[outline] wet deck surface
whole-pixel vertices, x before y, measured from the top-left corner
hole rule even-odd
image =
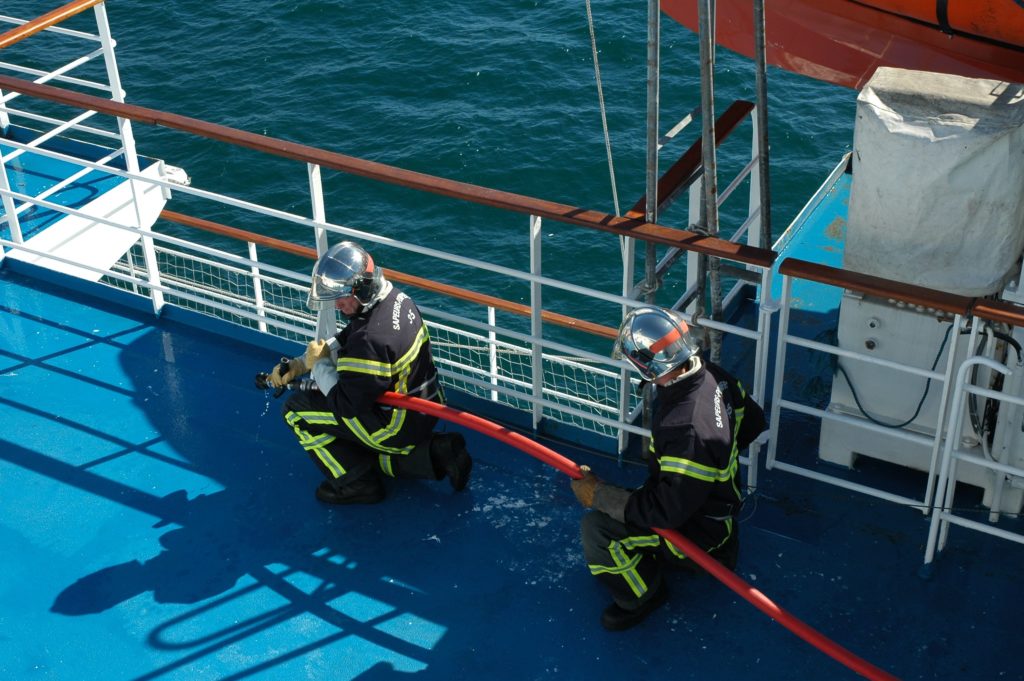
[[[853,679],[858,676],[808,646],[710,577],[670,576],[671,602],[634,630],[611,635],[597,625],[607,597],[586,570],[577,540],[580,513],[563,475],[506,446],[467,434],[476,462],[471,488],[457,495],[444,483],[396,481],[382,505],[328,509],[312,497],[319,477],[279,418],[280,402],[252,387],[252,376],[270,367],[281,350],[254,346],[27,278],[7,267],[0,269],[0,580],[0,677],[14,679],[379,679],[415,674],[422,679],[667,678]],[[932,581],[918,578],[927,528],[922,514],[782,474],[762,473],[762,486],[742,510],[740,575],[785,608],[864,658],[904,679],[1020,679],[1015,636],[1024,594],[1018,574],[1024,554],[1017,545],[955,528]],[[643,471],[552,444],[564,455],[622,483],[638,482]],[[815,431],[791,434],[788,447],[815,448]]]

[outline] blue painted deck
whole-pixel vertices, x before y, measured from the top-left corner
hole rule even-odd
[[[444,483],[395,482],[385,503],[372,507],[326,508],[312,497],[319,477],[278,417],[279,403],[252,387],[252,375],[271,366],[281,348],[261,348],[86,294],[97,286],[73,282],[76,291],[25,277],[11,265],[0,270],[0,424],[0,677],[13,679],[394,678],[409,672],[428,679],[665,678],[857,679],[711,579],[672,575],[670,604],[633,631],[610,635],[596,623],[607,597],[589,575],[577,548],[578,509],[563,476],[519,452],[469,434],[476,465],[470,489],[456,495]],[[1011,627],[1020,617],[1022,552],[1014,545],[956,530],[932,582],[917,578],[926,528],[922,514],[778,474],[768,476],[743,511],[740,575],[789,610],[868,660],[906,679],[1020,678]],[[642,470],[555,446],[610,479],[634,483]],[[814,451],[813,433],[794,444]]]

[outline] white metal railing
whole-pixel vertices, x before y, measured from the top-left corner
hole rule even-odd
[[[30,141],[4,140],[13,149],[0,159],[0,192],[11,234],[0,246],[38,256],[47,255],[24,240],[17,226],[17,215],[32,206],[137,234],[142,240],[108,271],[91,268],[66,257],[48,255],[54,261],[102,273],[104,282],[151,298],[155,312],[168,303],[212,314],[268,334],[296,341],[330,332],[338,321],[335,317],[316,319],[303,308],[309,272],[269,264],[265,248],[252,241],[240,242],[238,252],[180,236],[159,223],[151,227],[140,219],[118,222],[84,207],[71,209],[58,201],[61,191],[94,170],[128,182],[138,205],[139,187],[159,187],[164,196],[179,195],[217,207],[257,215],[271,232],[277,226],[309,229],[318,254],[326,249],[329,237],[356,239],[372,250],[374,245],[415,253],[419,259],[449,264],[528,286],[531,293],[529,321],[506,319],[489,306],[460,314],[421,304],[431,332],[437,360],[449,385],[529,411],[535,428],[546,418],[562,420],[613,438],[621,434],[649,435],[648,430],[633,424],[637,403],[633,388],[637,384],[622,364],[607,357],[606,341],[583,348],[551,338],[550,325],[542,319],[543,295],[554,291],[584,298],[590,304],[624,309],[640,304],[635,299],[582,285],[543,271],[540,257],[544,236],[539,215],[527,216],[524,249],[532,253],[528,271],[386,236],[389,229],[359,229],[329,221],[320,165],[304,163],[311,215],[296,214],[139,172],[130,122],[118,118],[114,133],[84,122],[98,117],[90,111],[66,121],[29,111],[28,97],[15,92],[0,94],[0,114],[11,120],[45,124],[49,128]],[[96,5],[97,35],[53,27],[44,31],[96,41],[101,46],[43,73],[12,66],[10,70],[46,82],[80,85],[109,93],[113,101],[124,101],[103,4]],[[56,186],[33,196],[7,186],[4,164],[31,156],[74,164],[80,169]],[[757,345],[752,393],[761,399],[767,362],[766,321],[770,313],[766,310],[756,330],[705,319],[691,321]],[[52,138],[70,132],[119,141],[118,148],[92,162],[55,150],[47,144]],[[106,85],[70,75],[85,64],[102,56],[109,81]],[[723,203],[751,171],[753,159],[718,200]],[[771,268],[763,268],[761,286],[770,284]],[[749,217],[735,239],[752,223]],[[0,16],[0,21],[21,22]]]
[[[964,298],[965,314],[946,312],[951,343],[943,342],[933,364],[946,352],[945,368],[939,371],[906,365],[794,335],[790,331],[793,276],[783,275],[770,422],[771,434],[765,468],[790,473],[902,505],[916,507],[930,518],[923,573],[927,574],[936,555],[944,547],[951,524],[1023,544],[1024,535],[1018,522],[1009,529],[997,525],[1005,518],[1019,516],[1020,489],[1024,486],[1024,457],[1019,457],[1020,415],[1024,404],[1022,376],[1003,384],[1001,391],[972,384],[971,377],[980,367],[989,383],[996,374],[1007,376],[1014,374],[1005,364],[992,358],[996,343],[979,341],[986,334],[994,339],[991,319]],[[870,418],[841,414],[782,397],[786,381],[787,349],[799,348],[837,358],[844,358],[942,383],[943,389],[935,409],[934,424],[923,424],[912,418],[896,429],[874,424]],[[923,489],[919,496],[909,496],[778,459],[782,410],[810,416],[822,422],[837,422],[862,431],[880,434],[897,441],[931,448]],[[967,427],[965,408],[968,395],[977,395],[999,403],[998,422],[993,431],[993,449],[1001,447],[1000,452],[988,453],[985,424],[968,438],[963,430]],[[958,481],[978,486],[984,478],[983,470],[993,477],[985,482],[988,523],[972,519],[953,502]],[[1018,353],[1016,373],[1024,372],[1024,361],[1017,341],[1005,335],[1007,356],[1012,344]],[[909,307],[921,304],[905,303],[894,293],[889,303]],[[1002,496],[1009,488],[1016,491],[1004,507]],[[958,467],[973,468],[970,475],[958,473]],[[976,515],[982,510],[976,506],[969,512]],[[962,334],[969,334],[963,344],[959,340]],[[906,427],[913,421],[917,431]]]
[[[535,418],[559,415],[601,434],[624,432],[646,434],[646,430],[630,424],[635,404],[629,404],[626,415],[621,415],[618,400],[621,365],[603,355],[547,339],[535,332],[529,334],[424,306],[424,312],[434,329],[442,319],[458,324],[464,337],[448,345],[464,345],[471,342],[488,348],[487,375],[479,379],[448,371],[446,377],[473,391],[486,386],[486,396],[501,395],[504,402],[528,405]],[[294,339],[312,334],[313,320],[305,318],[300,309],[309,275],[260,262],[256,244],[248,242],[243,256],[165,233],[152,232],[155,260],[165,260],[170,254],[248,281],[245,296],[224,294],[190,276],[168,271],[167,264],[155,264],[160,280],[153,281],[150,263],[140,263],[138,253],[124,260],[109,278],[134,291],[173,297],[176,304],[192,307],[208,306],[213,313],[241,321],[260,330]],[[529,282],[533,287],[548,286],[609,303],[635,305],[637,301],[552,278],[538,271],[524,272],[458,255],[272,209],[190,187],[75,158],[45,148],[23,148],[27,152],[71,162],[140,183],[156,184],[164,189],[250,210],[259,214],[365,242],[383,244],[462,265],[466,265]],[[4,199],[85,218],[123,230],[136,231],[135,225],[125,225],[35,196],[0,188]],[[509,343],[530,349],[531,375],[520,382],[530,385],[529,389],[515,388],[514,371],[496,366],[497,356],[511,357]],[[266,301],[266,286],[275,277],[292,285],[291,302],[273,315]],[[758,342],[760,332],[702,319],[700,324]],[[581,382],[568,379],[570,371],[579,372],[585,366],[592,387],[587,390],[604,396],[585,395],[582,388],[564,389],[565,384]],[[14,240],[3,240],[3,246],[40,254]],[[589,364],[565,361],[562,357],[585,357]],[[439,364],[450,366],[457,364],[441,357]],[[548,369],[539,376],[532,372],[544,365]],[[552,388],[550,382],[562,383],[563,389]],[[444,344],[436,343],[439,352],[444,353]]]
[[[778,326],[770,420],[772,434],[778,434],[782,410],[788,410],[814,417],[822,421],[831,421],[929,447],[931,451],[928,473],[920,496],[909,496],[859,484],[838,476],[825,474],[807,467],[779,460],[778,455],[779,438],[773,437],[770,442],[766,458],[767,470],[777,469],[817,480],[900,504],[920,508],[923,513],[927,513],[932,503],[939,451],[942,440],[951,375],[954,371],[963,319],[962,315],[953,315],[951,321],[951,342],[947,352],[947,361],[943,371],[928,370],[895,362],[878,357],[803,338],[789,332],[793,277],[782,275],[781,311]],[[930,434],[890,428],[873,423],[870,419],[846,415],[783,398],[787,360],[787,350],[791,347],[800,347],[837,358],[841,357],[938,382],[943,386],[936,414],[936,422],[930,426]]]
[[[961,416],[965,408],[967,395],[977,395],[999,402],[1004,409],[1011,406],[1024,407],[1024,398],[970,384],[970,375],[975,367],[982,366],[1008,377],[1012,372],[1006,365],[986,357],[972,357],[962,363],[957,374],[951,413],[940,465],[935,503],[932,508],[923,569],[928,570],[937,553],[946,546],[950,525],[955,525],[1019,543],[1024,544],[1024,534],[996,527],[1000,515],[997,511],[989,513],[988,524],[956,514],[955,497],[958,465],[975,466],[991,472],[999,479],[991,508],[999,509],[999,492],[1002,488],[1003,477],[1024,481],[1024,468],[978,455],[976,451],[962,448],[963,420]],[[1018,371],[1022,368],[1018,361]]]

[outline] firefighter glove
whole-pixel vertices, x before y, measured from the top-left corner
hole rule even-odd
[[[304,359],[305,366],[307,370],[311,370],[315,363],[320,359],[331,359],[331,350],[326,340],[313,340],[308,344]]]
[[[301,356],[287,360],[287,363],[283,361],[274,367],[273,371],[268,375],[267,382],[274,387],[280,387],[285,386],[291,381],[296,379],[306,373],[308,370],[304,362],[304,358]]]
[[[589,508],[593,505],[594,493],[595,489],[600,481],[597,476],[593,474],[587,466],[581,466],[580,469],[583,474],[583,478],[571,480],[570,484],[573,492],[580,503],[584,508]]]

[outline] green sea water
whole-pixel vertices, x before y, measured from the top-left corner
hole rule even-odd
[[[106,3],[127,102],[142,105],[460,181],[610,213],[615,212],[584,0],[389,2],[259,0],[177,1],[114,0]],[[521,269],[527,265],[527,217],[502,215],[450,201],[428,201],[410,192],[324,172],[328,221]],[[772,69],[769,73],[773,232],[781,232],[852,143],[855,92]],[[592,7],[620,210],[628,210],[645,191],[646,3],[593,0]],[[311,213],[306,168],[298,162],[256,160],[244,152],[168,130],[135,126],[139,151],[185,169],[196,185],[304,215]],[[618,242],[613,236],[546,223],[545,269],[576,283],[616,292],[620,286]],[[663,16],[661,63],[661,132],[700,104],[697,36]],[[415,252],[381,247],[384,265],[526,303],[527,287],[462,271]],[[309,230],[238,214],[179,196],[169,208],[311,245]],[[755,99],[752,64],[720,48],[716,76],[716,109],[721,113],[733,99]],[[751,126],[746,122],[720,152],[721,189],[750,157]],[[35,0],[5,0],[0,13],[25,17],[47,12],[54,4]],[[700,133],[698,122],[661,152],[660,167],[667,168]],[[728,235],[743,221],[747,187],[722,213],[722,232]],[[686,228],[686,213],[681,207],[660,216],[663,224]],[[610,306],[591,319],[614,323],[618,308]],[[666,282],[665,302],[681,289],[680,277]],[[89,13],[68,24],[89,27]],[[559,312],[578,313],[568,297]]]

